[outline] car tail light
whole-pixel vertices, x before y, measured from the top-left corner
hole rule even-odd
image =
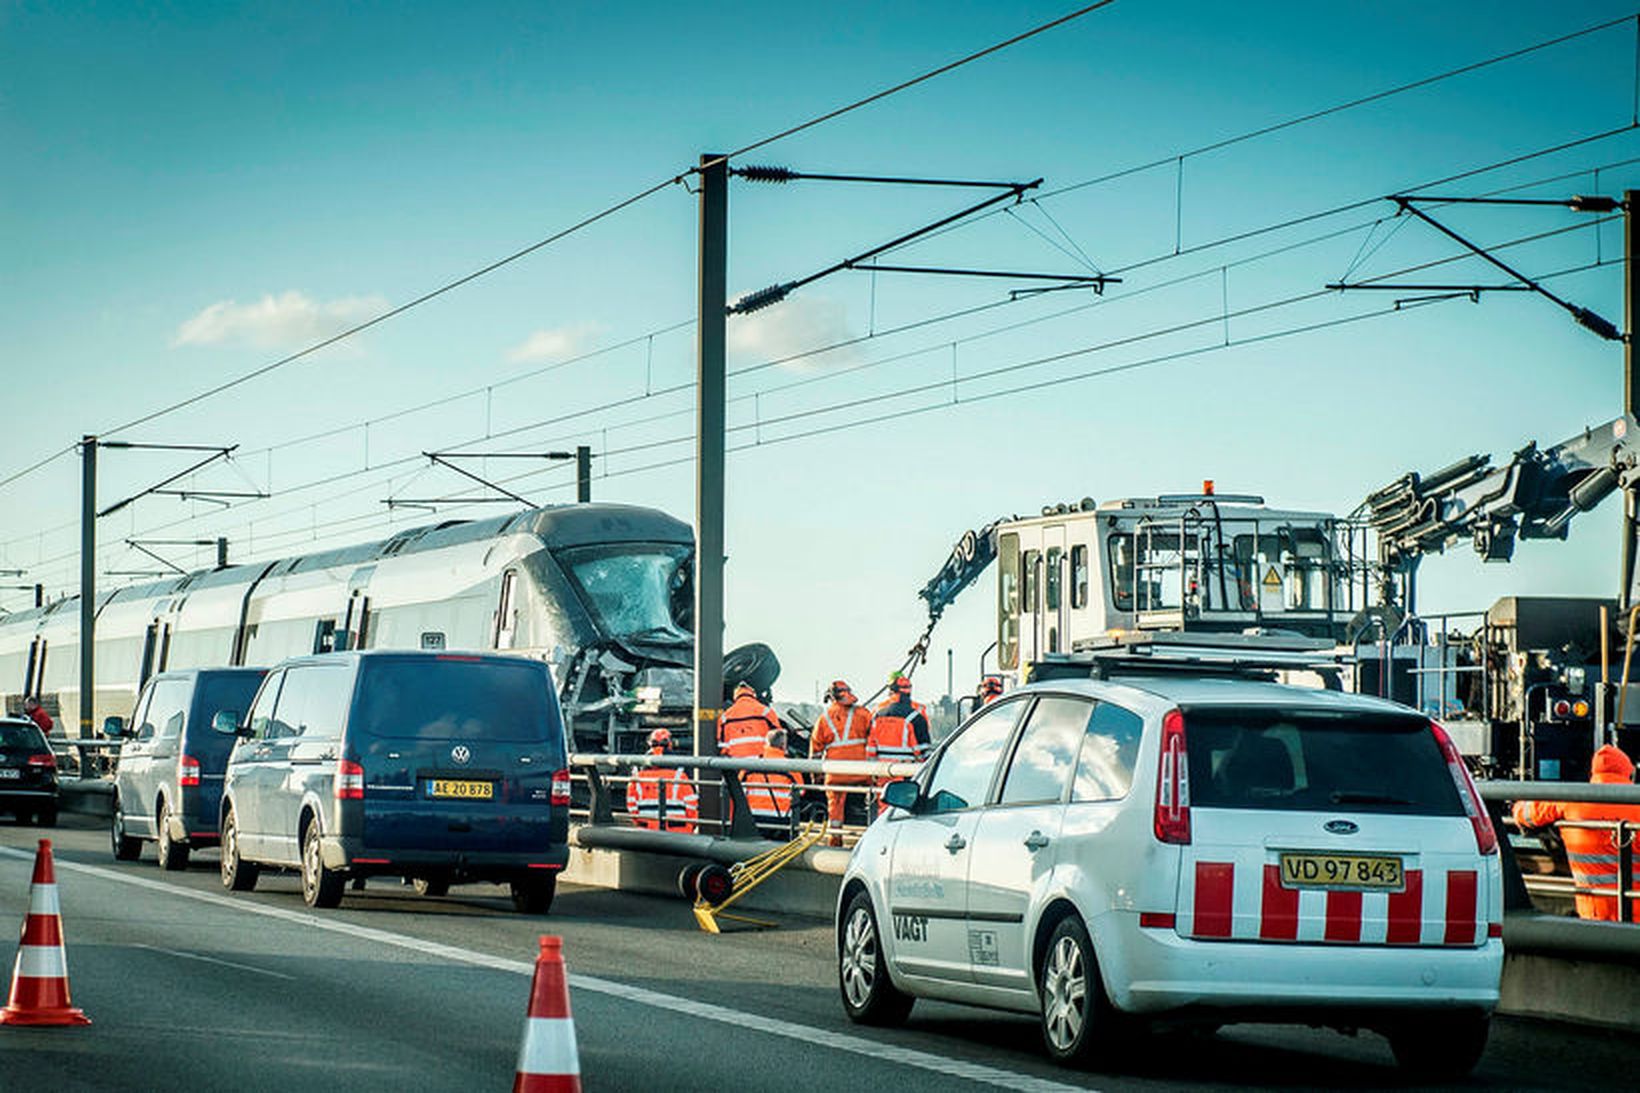
[[[1168,712],[1163,719],[1154,816],[1154,831],[1158,840],[1164,843],[1189,844],[1191,840],[1189,804],[1189,781],[1184,720],[1181,711],[1175,709]]]
[[[52,769],[56,769],[56,759],[52,753],[37,753],[29,756],[26,761],[28,766]]]
[[[177,778],[179,787],[196,787],[201,784],[199,760],[190,756],[182,755],[178,762]]]
[[[1474,783],[1457,749],[1446,732],[1438,722],[1430,721],[1430,728],[1453,780],[1457,787],[1467,815],[1473,827],[1478,851],[1483,855],[1491,855],[1498,851],[1497,836]]]
[[[571,774],[569,769],[565,768],[554,771],[552,778],[550,803],[554,806],[569,806],[571,798]]]
[[[362,800],[364,796],[364,774],[362,766],[353,760],[343,758],[339,761],[336,769],[334,794],[338,800]]]

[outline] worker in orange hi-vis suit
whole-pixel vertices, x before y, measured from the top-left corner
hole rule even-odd
[[[797,792],[803,781],[800,775],[788,772],[768,772],[752,771],[745,774],[742,780],[748,804],[761,831],[766,835],[781,839],[792,838],[791,812]],[[762,758],[783,760],[787,759],[787,733],[783,729],[770,731],[767,736]]]
[[[768,732],[782,728],[777,716],[771,708],[761,701],[750,684],[742,682],[735,687],[733,703],[720,714],[717,724],[717,740],[719,753],[730,758],[748,759],[761,757]]]
[[[921,762],[929,752],[930,727],[926,714],[911,698],[911,680],[902,676],[896,679],[891,688],[896,700],[878,709],[872,720],[866,746],[867,758],[871,760],[888,761]],[[879,787],[892,779],[883,777],[876,780]],[[879,813],[886,807],[879,801]]]
[[[840,679],[832,682],[827,692],[828,706],[816,725],[810,740],[810,758],[826,760],[863,760],[867,758],[866,745],[871,723],[871,716],[862,708],[847,682]],[[841,828],[845,820],[845,805],[849,794],[828,788],[834,786],[855,786],[871,784],[870,776],[828,773],[825,777],[828,818],[830,828],[829,841],[832,846],[842,846]]]
[[[698,793],[687,772],[681,769],[649,767],[636,771],[627,787],[627,805],[635,826],[660,831],[664,813],[664,829],[673,832],[694,834],[697,830],[698,812]],[[671,752],[673,740],[669,729],[655,729],[648,737],[649,755],[664,755]]]
[[[1615,827],[1590,828],[1563,826],[1560,831],[1577,888],[1604,889],[1604,893],[1577,891],[1575,900],[1579,918],[1619,921],[1616,893],[1620,880],[1620,861]],[[1560,821],[1625,821],[1640,828],[1640,805],[1586,802],[1518,801],[1513,808],[1513,818],[1523,827],[1541,827]],[[1591,784],[1627,784],[1633,781],[1634,763],[1617,746],[1604,745],[1596,751],[1591,762]],[[1631,921],[1640,921],[1640,899],[1630,899]],[[1630,890],[1640,886],[1632,876],[1629,881]],[[1628,838],[1633,838],[1635,827],[1630,827]]]

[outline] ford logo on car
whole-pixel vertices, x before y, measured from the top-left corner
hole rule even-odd
[[[1323,828],[1329,833],[1337,835],[1351,835],[1357,833],[1359,829],[1358,825],[1351,821],[1339,819],[1327,822]]]
[[[457,745],[451,749],[451,758],[453,762],[459,765],[465,765],[469,762],[471,757],[469,747],[465,745]]]

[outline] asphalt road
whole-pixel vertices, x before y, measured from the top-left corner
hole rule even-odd
[[[970,1089],[1364,1089],[1400,1087],[1386,1043],[1370,1033],[1355,1037],[1297,1027],[1234,1026],[1216,1035],[1151,1036],[1121,1065],[1105,1071],[1067,1072],[1044,1061],[1034,1020],[920,1002],[907,1028],[883,1032],[849,1025],[836,1000],[830,927],[815,920],[788,921],[777,930],[714,937],[700,932],[683,902],[565,885],[547,919],[516,915],[499,888],[469,888],[442,899],[421,899],[395,882],[378,880],[331,912],[309,912],[293,876],[266,876],[253,894],[227,894],[218,883],[215,854],[202,854],[186,874],[162,874],[148,850],[139,863],[114,863],[101,820],[66,815],[54,841],[73,999],[95,1022],[90,1028],[0,1028],[0,1090],[35,1091],[263,1090],[475,1090],[509,1088],[516,1064],[538,934],[563,936],[583,1079],[589,1090],[942,1091]],[[1619,1035],[1499,1018],[1486,1057],[1469,1084],[1476,1088],[1609,1090],[1634,1087],[1632,1050]],[[0,822],[0,920],[22,924],[37,830]],[[8,970],[15,950],[0,948]]]

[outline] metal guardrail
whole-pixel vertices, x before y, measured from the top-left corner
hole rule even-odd
[[[1640,785],[1613,783],[1564,783],[1493,780],[1476,783],[1482,798],[1488,805],[1495,827],[1509,818],[1500,806],[1513,801],[1554,801],[1640,805]],[[1618,883],[1614,886],[1590,886],[1573,883],[1568,888],[1575,894],[1616,897],[1619,924],[1632,924],[1632,901],[1640,898],[1640,890],[1635,887],[1633,846],[1635,833],[1640,826],[1630,821],[1560,820],[1555,826],[1613,831],[1618,857]],[[1506,911],[1521,911],[1532,905],[1526,882],[1514,857],[1514,847],[1504,838],[1509,849],[1505,859]]]
[[[720,756],[578,753],[569,756],[570,768],[584,777],[590,797],[585,816],[591,825],[613,827],[628,816],[625,806],[625,786],[633,780],[633,772],[642,769],[692,770],[697,776],[689,781],[701,795],[703,807],[695,821],[696,828],[714,829],[733,839],[762,839],[770,828],[766,821],[761,829],[745,795],[741,776],[754,773],[803,775],[813,779],[802,788],[866,797],[869,823],[879,783],[896,778],[914,776],[921,768],[921,763],[873,761],[757,758],[739,759]],[[647,849],[665,853],[677,849],[679,838],[699,838],[688,834],[667,831],[666,793],[659,794],[658,830],[623,826],[623,844],[633,849]],[[867,783],[825,785],[825,774],[869,779]],[[801,819],[795,801],[784,823],[789,832],[794,834]],[[850,838],[857,837],[863,826],[849,825],[840,830]]]

